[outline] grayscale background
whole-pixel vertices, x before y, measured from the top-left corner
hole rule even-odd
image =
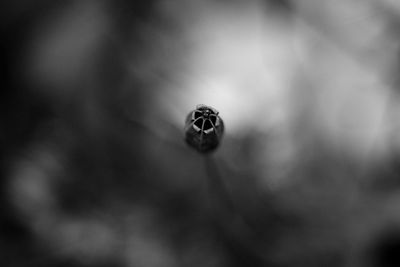
[[[381,267],[400,266],[400,2],[396,0],[252,0],[247,1],[205,0],[150,1],[106,0],[59,1],[52,0],[6,0],[0,4],[0,83],[0,266],[43,267],[242,267]],[[198,104],[210,105],[218,111],[225,124],[225,135],[217,151],[209,156],[198,153],[184,143],[184,119]]]

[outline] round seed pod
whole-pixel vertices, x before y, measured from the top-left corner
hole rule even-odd
[[[185,137],[186,143],[200,152],[204,153],[213,151],[217,148],[222,138],[224,130],[224,124],[222,120],[219,116],[217,111],[213,108],[205,105],[198,105],[195,110],[191,111],[186,118],[185,125]]]

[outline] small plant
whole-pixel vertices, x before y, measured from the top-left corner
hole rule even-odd
[[[197,105],[196,109],[192,111],[187,115],[185,123],[185,139],[187,144],[202,153],[205,153],[213,151],[218,147],[222,138],[224,130],[224,124],[222,120],[219,116],[219,112],[213,108],[209,106],[203,105]]]

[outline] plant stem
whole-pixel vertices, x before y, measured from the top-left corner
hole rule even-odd
[[[242,262],[248,266],[256,267],[259,266],[266,266],[266,260],[257,252],[259,248],[257,247],[256,236],[239,212],[235,209],[235,204],[230,194],[225,185],[214,158],[210,155],[205,155],[204,157],[207,176],[206,195],[208,202],[210,213],[219,235],[223,238],[225,244],[236,257]]]

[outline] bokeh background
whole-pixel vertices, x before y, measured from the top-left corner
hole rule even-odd
[[[81,1],[2,1],[0,11],[1,43],[0,140],[0,266],[7,266],[135,267],[210,266],[290,266],[375,267],[400,266],[400,105],[399,86],[400,2],[393,0],[259,0],[241,1],[207,0],[165,1],[91,0]],[[220,147],[213,155],[203,156],[185,145],[183,138],[184,118],[198,104],[207,104],[217,109],[225,123],[226,131]]]

